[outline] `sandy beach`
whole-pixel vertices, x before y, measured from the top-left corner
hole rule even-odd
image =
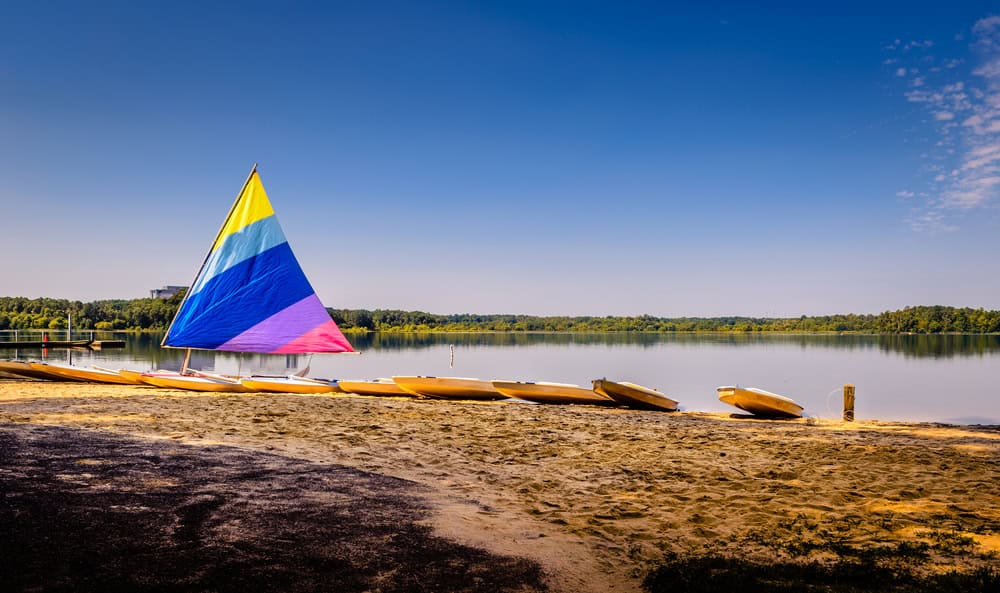
[[[183,453],[188,458],[225,459],[226,467],[301,467],[308,475],[356,476],[390,513],[394,492],[401,492],[400,509],[412,504],[414,525],[428,527],[425,537],[484,552],[487,565],[515,567],[516,578],[508,585],[468,590],[641,591],[643,578],[668,554],[691,555],[722,553],[744,558],[823,559],[837,545],[884,546],[907,542],[928,544],[927,572],[997,566],[1000,542],[1000,427],[820,420],[768,421],[700,413],[662,413],[580,406],[550,406],[497,402],[455,402],[350,396],[206,395],[162,389],[0,379],[0,427],[17,453],[30,461],[32,442],[56,443],[73,433],[111,456],[114,439],[126,439],[118,454],[123,464],[133,463],[142,443],[162,449],[157,458]],[[7,468],[2,478],[29,493],[31,480]],[[309,499],[315,486],[285,489],[285,497]],[[95,474],[85,461],[74,466],[84,482]],[[405,590],[365,582],[355,590]],[[156,486],[169,492],[169,480]]]

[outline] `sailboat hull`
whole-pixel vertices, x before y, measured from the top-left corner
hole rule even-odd
[[[446,377],[406,376],[393,376],[393,381],[403,390],[417,396],[439,399],[486,400],[504,399],[506,396],[498,392],[489,381],[471,378]]]
[[[32,363],[21,361],[0,361],[0,371],[15,375],[21,378],[39,379],[53,381],[79,381],[78,379],[68,378],[48,371],[44,369],[37,369],[32,367]]]
[[[294,377],[250,377],[241,379],[240,383],[251,391],[264,392],[298,394],[318,394],[339,392],[340,389],[335,382],[306,379]]]
[[[166,375],[142,375],[141,379],[144,383],[158,387],[203,392],[247,393],[252,391],[237,381],[224,381],[216,379],[183,375],[170,376]]]
[[[143,376],[154,375],[161,375],[176,376],[180,374],[176,371],[157,370],[153,371],[137,371],[126,369],[118,369],[116,372],[122,377],[138,385],[150,385],[143,380]]]
[[[406,392],[390,379],[383,378],[372,380],[342,380],[338,381],[338,385],[343,392],[359,395],[373,396],[404,397],[412,397],[413,394]]]
[[[79,367],[50,363],[31,363],[32,368],[39,371],[52,374],[61,377],[65,380],[71,380],[98,383],[135,385],[137,383],[124,377],[116,373],[90,368]]]

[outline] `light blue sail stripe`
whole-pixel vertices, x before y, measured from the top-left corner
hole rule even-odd
[[[201,273],[188,293],[193,296],[202,290],[207,282],[237,265],[287,241],[276,216],[272,215],[251,224],[226,238],[209,257]]]

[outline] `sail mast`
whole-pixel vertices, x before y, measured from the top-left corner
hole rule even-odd
[[[191,348],[187,348],[186,351],[185,357],[182,364],[180,371],[181,375],[187,374],[191,353]]]
[[[184,304],[191,295],[191,290],[200,276],[211,256],[216,244],[226,228],[236,209],[244,192],[249,184],[257,168],[257,163],[254,163],[252,168],[236,197],[216,236],[195,276],[194,280],[190,284],[182,302],[178,306],[177,310],[161,341],[161,347],[174,348],[174,346],[166,345],[166,341],[175,322]],[[188,351],[188,358],[190,355],[190,348]],[[186,366],[187,357],[185,360],[185,368]]]

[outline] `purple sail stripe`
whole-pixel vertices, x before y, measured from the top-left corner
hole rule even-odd
[[[309,332],[314,328],[330,320],[330,316],[316,295],[312,294],[243,332],[217,348],[223,350],[266,353],[278,351],[286,344]],[[337,344],[329,344],[329,348],[316,351],[338,351],[343,349]]]

